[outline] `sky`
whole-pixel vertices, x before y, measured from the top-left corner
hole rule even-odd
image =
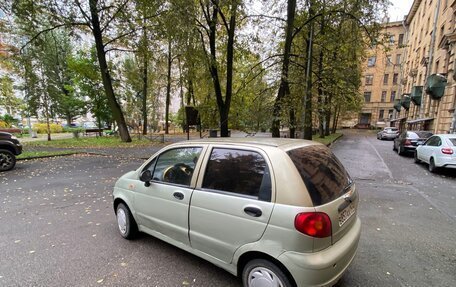
[[[392,2],[392,6],[388,9],[390,20],[391,21],[399,21],[403,20],[404,15],[408,14],[409,10],[413,3],[413,0],[389,0]]]

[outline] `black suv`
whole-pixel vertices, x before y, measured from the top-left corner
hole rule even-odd
[[[18,141],[16,137],[9,133],[5,132],[0,132],[0,171],[6,171],[11,169],[15,167],[16,161],[16,156],[22,154],[22,144]]]

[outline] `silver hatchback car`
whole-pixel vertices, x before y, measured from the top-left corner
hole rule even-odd
[[[115,210],[120,234],[129,240],[139,231],[149,234],[205,259],[241,278],[245,287],[271,286],[276,287],[303,286],[331,286],[339,280],[355,256],[360,236],[361,223],[357,214],[359,198],[355,185],[341,163],[326,146],[310,141],[286,139],[234,139],[230,138],[190,141],[169,145],[154,155],[135,171],[128,172],[116,182],[113,193]]]

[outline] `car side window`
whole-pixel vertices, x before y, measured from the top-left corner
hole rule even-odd
[[[192,178],[197,161],[203,148],[197,147],[189,147],[187,148],[178,148],[169,150],[159,155],[156,161],[155,168],[152,168],[153,174],[153,181],[189,186]]]
[[[203,189],[207,189],[233,193],[251,197],[264,201],[271,201],[271,178],[268,165],[262,155],[257,152],[244,150],[223,148],[214,148],[211,153],[206,169],[202,186]]]
[[[439,140],[440,140],[438,137],[434,136],[430,138],[429,138],[427,142],[424,144],[427,146],[438,146],[442,143],[439,144]]]

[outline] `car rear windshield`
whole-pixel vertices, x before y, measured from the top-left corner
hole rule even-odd
[[[433,135],[431,132],[423,131],[416,131],[412,132],[409,132],[408,134],[408,138],[414,139],[421,138],[428,138]]]
[[[453,146],[456,146],[456,138],[448,138],[449,142],[452,143]]]
[[[344,194],[348,186],[350,186],[352,182],[344,167],[331,151],[326,146],[320,145],[314,145],[310,146],[294,149],[287,152],[300,174],[310,194],[314,206],[318,206],[330,202]]]

